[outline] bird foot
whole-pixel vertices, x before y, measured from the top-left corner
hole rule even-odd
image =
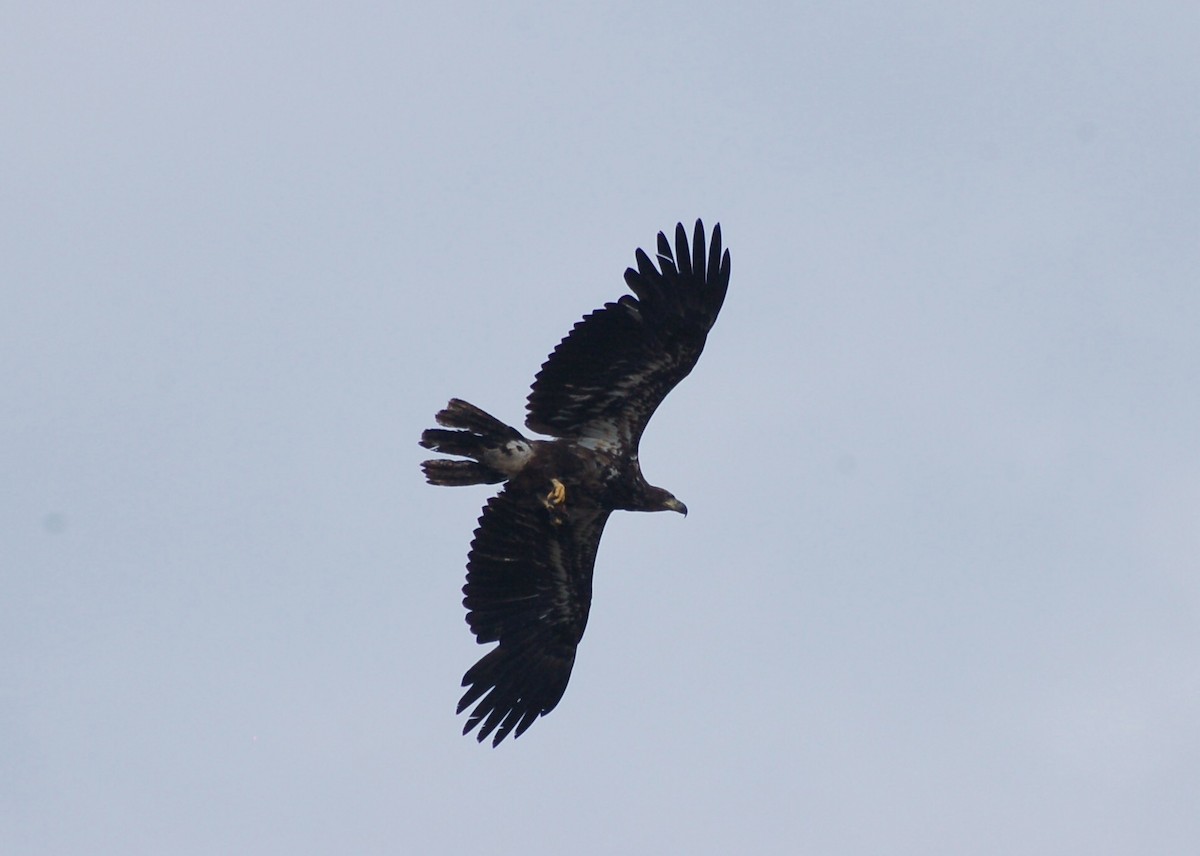
[[[552,488],[545,498],[544,503],[547,508],[553,508],[561,505],[565,502],[566,496],[566,490],[564,484],[556,478],[551,479]]]
[[[552,478],[551,481],[552,488],[543,500],[543,505],[553,513],[558,511],[565,504],[566,496],[566,490],[564,484],[556,478]],[[558,514],[554,514],[553,518],[553,522],[558,523],[562,523],[562,517]]]

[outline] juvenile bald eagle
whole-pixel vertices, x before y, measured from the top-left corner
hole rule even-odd
[[[674,250],[664,233],[658,233],[657,268],[641,248],[636,251],[637,269],[626,269],[625,280],[632,292],[579,320],[544,363],[528,395],[526,426],[556,439],[531,439],[464,400],[454,399],[435,418],[440,427],[423,431],[420,446],[467,460],[430,459],[421,465],[429,483],[437,485],[508,484],[484,506],[469,552],[464,597],[468,623],[479,644],[500,643],[465,673],[458,713],[474,704],[462,733],[478,727],[479,742],[494,732],[493,747],[511,733],[516,737],[556,706],[565,691],[589,613],[594,562],[603,529],[612,510],[688,512],[670,492],[645,482],[638,460],[638,441],[661,400],[694,368],[725,298],[730,272],[729,251],[722,253],[720,227],[715,225],[707,252],[703,224],[697,220],[690,249],[683,224],[676,226]]]

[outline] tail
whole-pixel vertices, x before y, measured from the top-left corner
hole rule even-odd
[[[497,483],[507,479],[521,468],[531,452],[531,446],[521,433],[480,409],[460,399],[452,399],[446,408],[436,414],[435,419],[443,428],[425,429],[419,444],[424,448],[447,454],[462,456],[471,460],[427,460],[421,465],[429,484],[453,486]]]

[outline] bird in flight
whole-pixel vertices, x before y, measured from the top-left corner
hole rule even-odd
[[[457,458],[427,460],[421,465],[428,482],[435,485],[507,484],[484,507],[469,551],[463,601],[468,625],[480,644],[499,643],[464,674],[459,714],[473,705],[462,733],[476,729],[479,742],[494,734],[493,747],[510,735],[520,736],[537,718],[552,711],[564,694],[589,614],[594,563],[603,529],[612,510],[688,512],[685,505],[667,490],[646,483],[638,461],[638,445],[645,427],[662,400],[695,366],[724,301],[730,275],[730,253],[722,251],[720,225],[713,227],[710,244],[698,219],[690,243],[683,224],[675,226],[674,244],[660,231],[657,241],[657,266],[641,248],[636,251],[636,268],[626,269],[625,280],[632,292],[582,318],[549,356],[535,378],[527,402],[526,427],[554,439],[532,439],[471,404],[455,398],[434,417],[440,427],[424,430],[419,445]]]

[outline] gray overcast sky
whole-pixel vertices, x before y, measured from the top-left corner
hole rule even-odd
[[[7,854],[641,853],[1192,854],[1200,837],[1200,96],[1200,14],[1195,3],[1017,2],[999,4],[532,4],[10,4],[0,36],[0,393],[0,652],[0,850]],[[521,738],[495,751],[459,736],[458,680],[479,655],[459,605],[465,555],[486,490],[424,486],[416,437],[452,394],[516,423],[539,363],[580,316],[623,292],[622,271],[659,230],[697,217],[721,222],[734,260],[730,295],[699,366],[652,421],[641,451],[647,476],[688,502],[691,516],[615,515],[600,548],[592,619],[564,702]]]

